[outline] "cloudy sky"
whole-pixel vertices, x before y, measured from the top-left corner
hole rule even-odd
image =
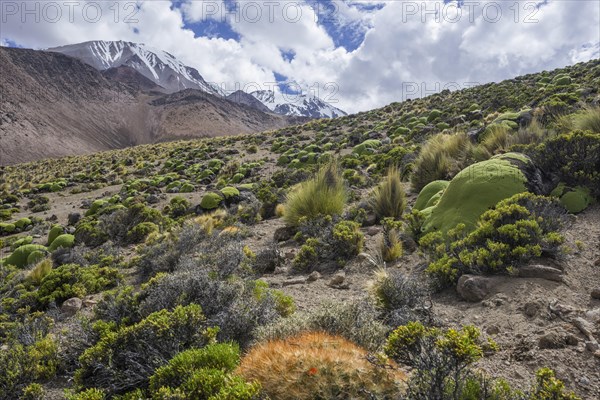
[[[206,80],[224,85],[227,89],[269,87],[276,81],[292,90],[300,87],[349,112],[363,111],[393,102],[425,95],[447,88],[455,89],[567,65],[600,57],[600,2],[595,0],[493,1],[330,1],[317,0],[165,1],[160,0],[144,1],[19,1],[1,0],[0,41],[3,46],[16,46],[39,49],[91,40],[123,40],[143,43],[169,52],[200,71]]]

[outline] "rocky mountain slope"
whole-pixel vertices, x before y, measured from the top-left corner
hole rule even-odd
[[[43,392],[43,398],[63,400],[66,388],[83,393],[74,399],[126,396],[137,398],[186,393],[194,386],[213,393],[242,393],[251,399],[258,391],[273,398],[312,399],[319,388],[339,390],[324,398],[452,399],[456,390],[459,398],[517,400],[600,399],[600,206],[600,60],[454,92],[445,92],[350,116],[315,121],[254,134],[176,141],[2,167],[0,177],[0,347],[0,397],[15,398],[26,388]],[[188,90],[153,99],[157,107],[194,105],[203,92]],[[197,365],[217,358],[225,361],[210,370],[211,386],[204,383],[209,373]],[[318,345],[306,346],[305,331],[321,331]],[[5,364],[13,370],[31,368],[31,374],[4,374]],[[443,379],[431,381],[431,371],[439,372]],[[207,344],[215,338],[221,348]]]
[[[132,68],[162,88],[165,92],[170,93],[187,89],[194,89],[215,95],[225,96],[232,101],[252,106],[257,109],[264,112],[271,111],[281,115],[294,116],[301,116],[311,118],[332,118],[347,114],[314,96],[310,97],[304,95],[294,96],[293,100],[277,97],[277,102],[272,91],[260,91],[252,94],[259,102],[250,100],[246,93],[239,91],[227,95],[218,85],[207,83],[197,70],[184,64],[172,55],[164,51],[152,48],[144,44],[120,41],[92,41],[52,48],[47,51],[58,52],[76,58],[101,71],[124,66]],[[267,108],[260,104],[262,102]]]
[[[99,70],[105,70],[122,66],[127,66],[134,69],[170,93],[186,89],[196,89],[212,94],[223,94],[217,86],[207,83],[197,70],[185,65],[169,53],[142,44],[120,41],[91,41],[76,44],[57,47],[48,49],[48,51],[61,53],[78,59]]]
[[[2,73],[0,77],[1,108],[0,123],[0,164],[9,164],[51,157],[81,154],[185,137],[199,137],[247,133],[276,128],[303,121],[293,117],[286,117],[260,111],[255,108],[239,104],[197,89],[191,89],[171,95],[162,93],[164,89],[129,66],[123,65],[107,69],[101,72],[77,59],[59,53],[7,48],[2,47],[0,51]]]

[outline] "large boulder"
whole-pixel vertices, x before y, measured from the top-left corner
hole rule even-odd
[[[460,297],[465,300],[471,302],[478,302],[484,299],[489,295],[493,285],[490,278],[483,276],[465,274],[459,278],[457,286],[457,291]]]
[[[508,153],[482,162],[471,165],[460,172],[452,179],[438,201],[434,206],[424,209],[426,218],[422,228],[425,233],[439,230],[445,233],[460,223],[465,224],[466,230],[470,231],[475,228],[478,218],[486,211],[492,208],[500,201],[522,192],[528,191],[538,192],[532,188],[530,180],[537,181],[536,169],[531,161],[527,156],[517,153]]]

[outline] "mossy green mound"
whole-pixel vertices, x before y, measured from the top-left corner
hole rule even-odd
[[[471,165],[463,170],[454,177],[444,192],[436,206],[432,208],[431,213],[426,219],[423,226],[423,232],[430,232],[439,230],[445,233],[460,223],[464,223],[467,231],[474,229],[478,218],[486,211],[494,206],[501,200],[526,191],[526,178],[519,168],[507,158],[517,158],[516,154],[506,158],[495,158]]]
[[[560,183],[551,193],[552,196],[559,198],[560,203],[571,213],[578,213],[584,210],[595,201],[588,188],[580,186],[573,188],[567,186],[563,183]]]
[[[229,187],[225,187],[220,190],[223,195],[226,198],[224,199],[229,199],[240,195],[240,193],[238,189],[234,187],[228,186]]]
[[[74,235],[70,234],[63,234],[59,236],[48,246],[48,250],[52,252],[60,247],[65,248],[69,248],[73,247],[75,239]]]
[[[5,265],[13,265],[19,268],[22,268],[28,265],[28,258],[31,253],[35,251],[39,251],[44,252],[48,249],[44,246],[36,244],[27,244],[16,249],[5,261]]]
[[[354,147],[353,149],[353,153],[360,155],[369,154],[373,153],[375,149],[381,146],[381,141],[379,140],[373,139],[369,139]]]
[[[11,250],[13,250],[13,251],[19,247],[23,246],[24,245],[31,244],[33,241],[33,237],[31,236],[26,236],[19,239],[15,241],[15,242],[11,244]]]
[[[25,217],[20,219],[15,222],[14,223],[15,227],[22,229],[32,224],[32,221],[28,218]]]
[[[16,230],[16,226],[12,223],[0,223],[0,233],[7,234],[13,233]]]
[[[220,204],[223,199],[223,198],[220,193],[211,192],[204,195],[200,203],[200,207],[205,210],[211,210],[217,208]]]
[[[64,233],[64,230],[62,226],[57,224],[53,226],[50,230],[48,234],[48,238],[47,245],[49,245],[60,235]]]
[[[45,252],[38,250],[31,252],[27,258],[27,265],[37,264],[40,261],[45,258],[46,254]]]
[[[432,197],[442,190],[445,190],[448,186],[450,182],[442,180],[437,180],[429,183],[421,190],[418,196],[413,208],[417,210],[421,211],[426,208],[428,203]]]

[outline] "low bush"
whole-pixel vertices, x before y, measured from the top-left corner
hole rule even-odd
[[[278,291],[273,291],[263,284],[256,281],[245,281],[241,279],[220,280],[209,271],[191,261],[187,266],[172,274],[156,278],[139,295],[141,316],[164,309],[170,310],[179,305],[197,304],[201,306],[209,324],[220,328],[217,338],[221,341],[236,341],[245,347],[254,337],[254,332],[259,326],[274,322],[281,316],[285,316],[293,312],[294,306],[291,298]]]
[[[432,304],[429,295],[428,288],[420,282],[414,277],[410,277],[403,273],[399,270],[390,268],[377,271],[374,279],[369,286],[369,290],[370,294],[378,308],[381,310],[384,321],[390,326],[397,326],[405,324],[411,321],[420,321],[424,323],[431,323],[433,318],[432,309]]]
[[[441,232],[434,232],[421,237],[420,244],[432,254],[434,260],[427,269],[428,274],[432,277],[439,288],[454,284],[463,273],[488,274],[496,274],[509,273],[531,259],[543,255],[556,258],[564,239],[558,232],[566,222],[564,208],[555,200],[529,193],[520,193],[497,204],[495,208],[484,213],[480,218],[476,229],[468,234],[464,233],[464,224],[460,224],[454,229],[448,230],[448,237],[444,238]]]
[[[311,312],[297,312],[289,317],[280,319],[273,323],[259,327],[256,331],[256,337],[258,342],[287,338],[308,331],[320,331],[335,335],[342,336],[370,350],[376,350],[383,344],[389,331],[388,327],[383,324],[377,319],[378,311],[369,303],[365,301],[353,301],[342,304],[332,303],[325,303],[319,308]]]
[[[242,378],[232,373],[239,363],[240,356],[238,346],[231,344],[212,344],[200,349],[191,349],[180,353],[170,360],[167,365],[160,367],[150,379],[149,392],[152,398],[218,399],[232,399],[249,400],[257,398],[260,388],[258,384],[245,382]]]
[[[50,271],[41,281],[36,297],[41,306],[46,306],[51,302],[62,303],[63,301],[73,297],[78,297],[82,298],[89,294],[97,293],[101,291],[116,285],[121,278],[117,269],[109,267],[92,266],[88,267],[84,267],[74,264],[66,264]]]
[[[344,185],[343,179],[335,163],[331,163],[322,166],[314,177],[294,187],[288,195],[285,204],[285,210],[284,219],[287,224],[291,226],[297,226],[302,218],[313,219],[323,216],[329,216],[340,215],[343,211],[347,198],[346,189]]]
[[[80,367],[75,374],[75,381],[82,389],[93,387],[105,390],[109,394],[117,394],[144,387],[148,384],[150,378],[160,366],[164,365],[179,352],[194,347],[204,347],[214,336],[214,331],[208,327],[200,306],[192,304],[188,306],[178,306],[172,311],[163,310],[151,314],[137,324],[123,327],[115,331],[107,330],[95,345],[86,350],[79,359]]]
[[[308,332],[282,340],[276,340],[255,346],[243,358],[237,372],[247,380],[256,381],[261,385],[262,393],[271,398],[286,400],[317,399],[350,399],[394,398],[398,396],[406,377],[402,372],[391,368],[380,368],[368,361],[367,351],[344,338],[323,333]]]

